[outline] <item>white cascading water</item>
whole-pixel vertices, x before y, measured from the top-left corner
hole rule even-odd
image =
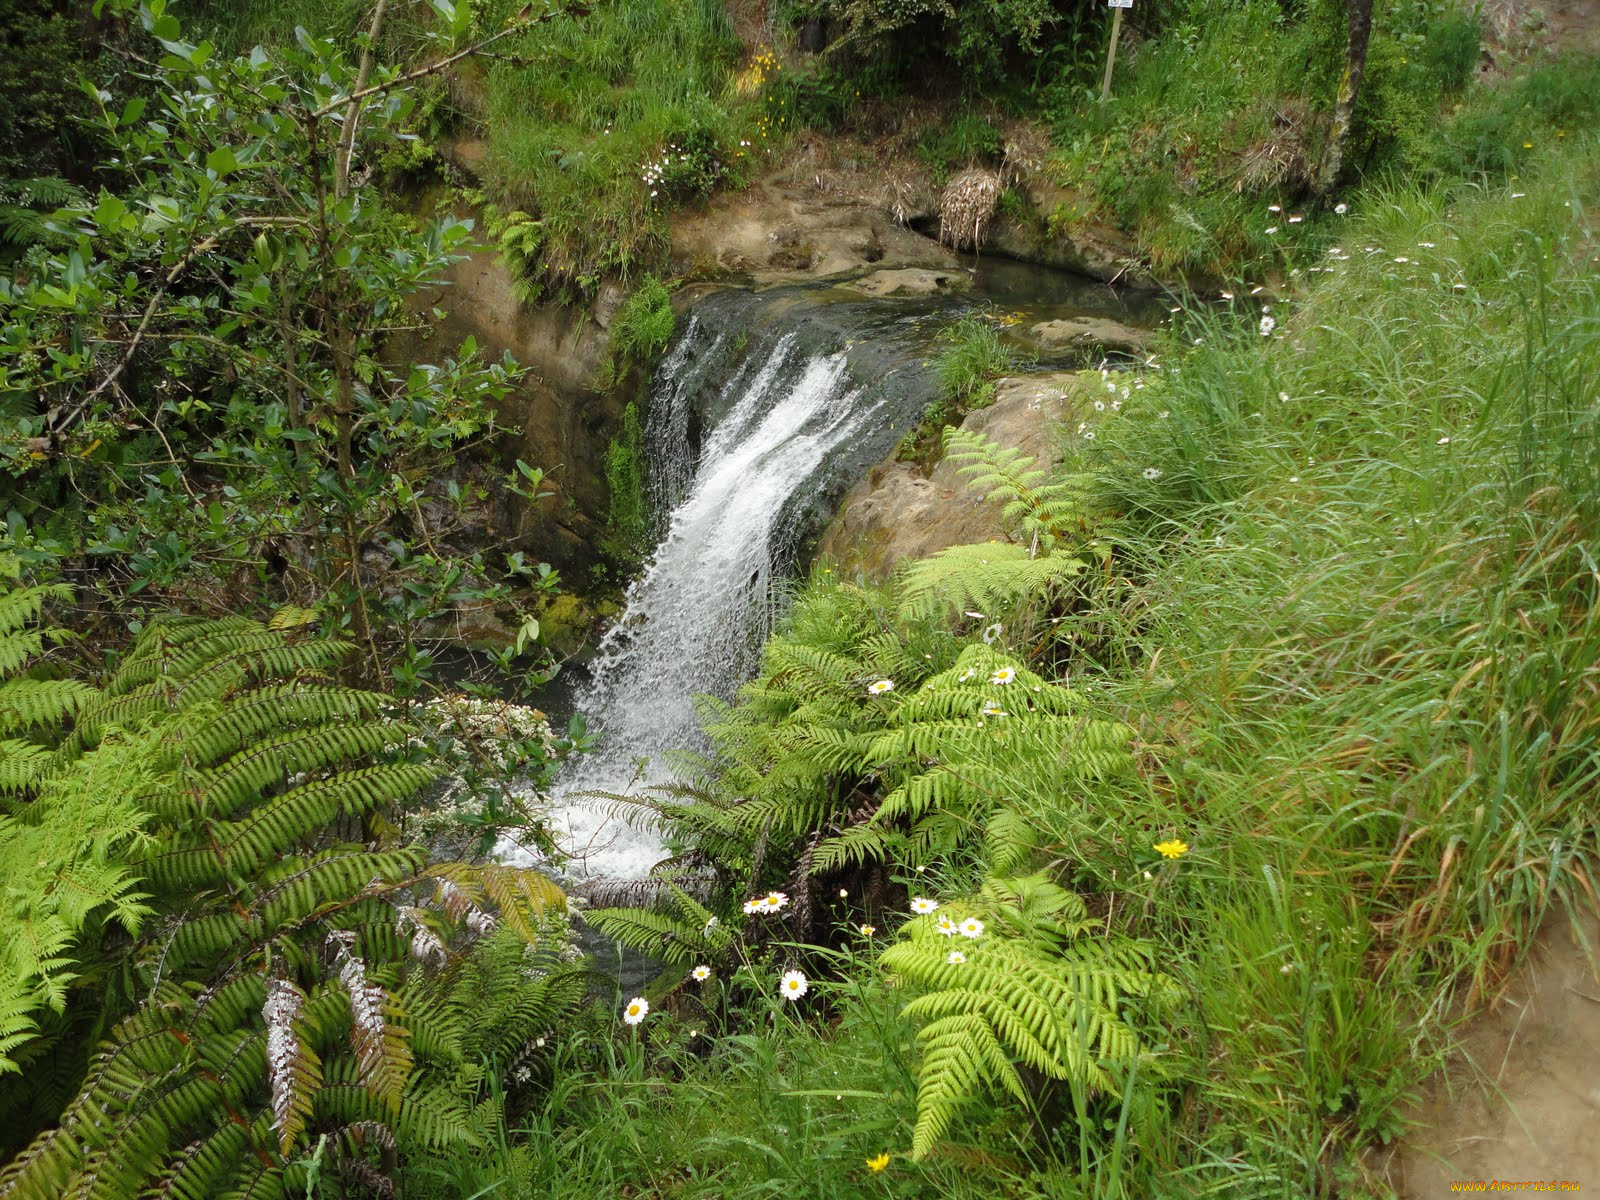
[[[665,852],[653,832],[632,826],[581,796],[583,792],[627,792],[671,779],[667,754],[704,745],[692,702],[700,693],[728,697],[751,673],[770,615],[774,570],[788,532],[781,527],[793,499],[829,458],[873,419],[879,403],[850,382],[844,354],[803,354],[785,337],[766,356],[751,355],[726,387],[733,405],[708,433],[696,462],[689,453],[690,407],[694,401],[684,356],[698,334],[692,325],[660,371],[649,428],[658,497],[682,497],[669,514],[667,531],[641,577],[629,590],[623,617],[602,642],[593,668],[593,686],[576,704],[602,739],[597,750],[576,762],[559,779],[551,819],[558,840],[572,857],[565,870],[581,879],[642,879]]]

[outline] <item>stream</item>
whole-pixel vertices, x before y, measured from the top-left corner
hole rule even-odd
[[[558,779],[550,814],[554,833],[571,858],[563,870],[570,883],[643,880],[667,852],[653,831],[627,822],[588,793],[624,793],[673,781],[680,756],[708,748],[695,712],[697,695],[729,700],[758,667],[761,646],[780,611],[786,585],[802,568],[801,556],[848,488],[889,455],[939,392],[931,361],[941,329],[968,312],[998,308],[1016,316],[1011,330],[1063,316],[1098,316],[1149,327],[1166,313],[1154,297],[1125,298],[1108,287],[1063,273],[1002,260],[984,261],[970,290],[907,298],[869,299],[845,287],[816,285],[712,292],[695,303],[654,377],[645,422],[650,498],[658,525],[658,546],[626,593],[623,615],[606,634],[569,700],[601,737],[599,749],[570,764]]]

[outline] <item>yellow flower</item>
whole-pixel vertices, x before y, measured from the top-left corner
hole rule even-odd
[[[1156,843],[1153,848],[1165,858],[1170,859],[1178,859],[1188,852],[1190,847],[1181,840],[1175,838],[1160,843]]]
[[[866,1159],[866,1165],[872,1172],[877,1173],[882,1172],[888,1166],[890,1159],[890,1155],[885,1152],[874,1158]]]

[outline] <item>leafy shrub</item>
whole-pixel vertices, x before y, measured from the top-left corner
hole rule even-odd
[[[1127,1070],[1139,1053],[1139,1041],[1119,1011],[1127,997],[1174,992],[1169,980],[1150,971],[1151,948],[1136,943],[1084,936],[1099,922],[1090,920],[1082,898],[1059,887],[1043,873],[1020,878],[989,878],[976,896],[943,905],[939,915],[918,916],[901,927],[899,939],[882,953],[880,965],[903,985],[922,992],[903,1011],[923,1023],[916,1036],[922,1053],[917,1074],[918,1117],[911,1147],[914,1159],[931,1153],[960,1110],[986,1085],[1027,1105],[1035,1102],[1017,1065],[1084,1091],[1109,1088],[1113,1072]],[[979,935],[952,938],[951,928],[975,917]]]

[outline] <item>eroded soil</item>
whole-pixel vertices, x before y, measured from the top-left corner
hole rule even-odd
[[[1585,1191],[1600,1191],[1600,986],[1592,957],[1575,935],[1574,924],[1563,915],[1546,923],[1518,979],[1496,1007],[1474,1018],[1462,1032],[1461,1045],[1415,1115],[1420,1127],[1379,1165],[1403,1200],[1430,1200],[1451,1195],[1450,1181],[1577,1181]],[[1600,950],[1600,920],[1585,914],[1575,924],[1594,950]]]

